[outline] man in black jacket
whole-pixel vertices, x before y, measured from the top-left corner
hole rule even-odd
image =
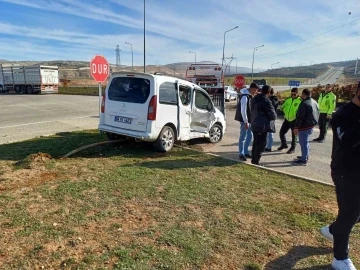
[[[348,245],[350,233],[354,225],[359,222],[360,214],[360,82],[359,84],[354,99],[350,102],[340,107],[332,117],[331,124],[333,132],[333,141],[331,171],[332,179],[334,183],[337,197],[338,209],[339,209],[337,218],[335,222],[329,226],[326,226],[321,229],[321,234],[329,240],[333,242],[334,259],[332,263],[332,267],[337,270],[342,269],[351,270],[356,269],[352,263],[348,256]]]
[[[251,115],[252,119],[251,123],[251,127],[254,137],[252,151],[252,164],[258,165],[261,157],[261,153],[264,152],[266,146],[267,134],[269,132],[275,133],[275,124],[276,114],[274,106],[269,98],[271,88],[272,87],[268,85],[264,85],[261,90],[261,94],[256,95],[253,99],[251,103]]]
[[[309,157],[310,144],[309,143],[309,138],[313,131],[314,126],[318,123],[319,115],[319,106],[315,100],[311,98],[311,93],[309,89],[304,89],[302,92],[302,102],[300,103],[295,122],[294,134],[299,137],[299,143],[301,147],[301,156],[299,156],[297,160],[294,161],[295,164],[306,165],[308,161]]]

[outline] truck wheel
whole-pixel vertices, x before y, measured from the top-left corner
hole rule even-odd
[[[32,85],[31,87],[30,85],[26,87],[27,93],[29,94],[33,94],[33,90]]]
[[[156,151],[161,152],[163,153],[168,152],[173,148],[175,140],[175,134],[174,130],[170,127],[169,126],[165,126],[160,133],[158,138],[157,139],[153,144],[154,147]]]
[[[5,93],[5,89],[4,91],[3,86],[0,86],[0,93]]]
[[[110,133],[106,133],[108,140],[112,141],[121,140],[125,140],[126,138],[125,136],[117,135],[119,134]]]
[[[20,86],[15,86],[15,88],[14,89],[17,94],[20,94],[21,93],[21,89]]]
[[[212,143],[217,143],[221,141],[222,140],[223,134],[222,127],[218,124],[214,124],[210,130],[209,133],[210,136],[208,140]]]
[[[27,94],[27,90],[26,86],[21,86],[21,91],[23,94]]]

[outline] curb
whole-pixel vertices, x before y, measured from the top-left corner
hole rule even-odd
[[[334,187],[334,185],[330,183],[323,182],[315,179],[297,175],[285,172],[280,171],[262,166],[256,165],[242,161],[232,158],[226,157],[216,154],[208,152],[204,152],[199,150],[188,147],[177,145],[177,147],[178,147],[189,150],[208,155],[229,160],[240,163],[250,166],[256,167],[256,168],[281,174],[284,175],[290,176],[308,182],[310,182],[324,185]]]

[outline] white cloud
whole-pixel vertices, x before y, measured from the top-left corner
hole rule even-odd
[[[157,61],[162,64],[181,61],[192,61],[193,57],[188,51],[196,51],[198,61],[204,60],[221,61],[224,31],[237,25],[240,27],[226,35],[226,56],[233,54],[237,57],[239,66],[251,66],[253,48],[264,43],[265,47],[256,52],[256,68],[268,68],[272,63],[280,61],[282,65],[296,65],[308,61],[322,62],[351,59],[355,59],[360,40],[359,36],[349,38],[343,41],[330,41],[336,38],[360,30],[360,21],[356,22],[294,46],[289,46],[297,42],[308,39],[360,17],[358,0],[343,0],[342,5],[336,0],[305,0],[301,1],[261,0],[253,1],[237,0],[219,1],[211,0],[185,1],[163,1],[147,0],[146,13],[147,39],[147,62],[152,65]],[[15,40],[30,42],[35,51],[39,39],[60,45],[46,45],[56,51],[63,49],[69,55],[79,58],[95,52],[108,55],[111,60],[115,58],[115,45],[121,45],[123,59],[129,59],[129,49],[123,42],[128,41],[133,43],[135,55],[134,60],[136,64],[142,64],[143,40],[142,32],[143,22],[143,0],[109,0],[109,4],[103,1],[39,0],[35,1],[25,0],[0,0],[0,1],[48,11],[55,11],[76,16],[74,21],[85,18],[127,27],[126,33],[100,35],[64,29],[50,29],[47,25],[45,37],[43,27],[21,26],[15,20],[11,23],[0,22],[0,34],[13,35]],[[328,40],[329,44],[317,48],[303,49]],[[132,11],[128,14],[120,13],[121,5]],[[348,10],[353,12],[348,16]]]

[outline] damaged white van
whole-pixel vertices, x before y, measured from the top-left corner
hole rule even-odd
[[[185,141],[196,138],[208,138],[211,143],[220,142],[226,130],[226,124],[224,114],[215,107],[208,93],[198,86],[190,82],[178,78],[155,74],[118,72],[112,74],[104,94],[101,106],[100,122],[98,128],[102,132],[106,133],[110,140],[115,140],[125,136],[148,142],[153,142],[154,148],[160,152],[167,152],[171,150],[175,141]]]

